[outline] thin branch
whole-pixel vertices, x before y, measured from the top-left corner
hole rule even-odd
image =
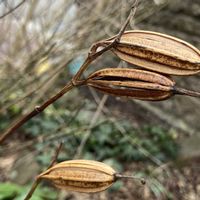
[[[174,89],[174,93],[176,94],[183,95],[187,95],[188,96],[200,98],[200,92],[188,90],[187,89],[175,87]]]
[[[70,59],[70,60],[59,66],[55,69],[51,75],[35,88],[30,91],[29,87],[28,89],[29,91],[22,97],[19,98],[10,103],[4,103],[5,105],[1,108],[0,109],[0,113],[5,111],[10,107],[17,104],[22,101],[26,99],[26,98],[31,96],[33,94],[37,92],[45,86],[49,84],[53,78],[54,78],[59,74],[62,69],[66,67],[69,62],[71,62],[72,59]]]
[[[96,58],[100,56],[107,51],[114,47],[120,40],[120,39],[126,28],[127,27],[130,20],[135,14],[136,10],[137,0],[135,0],[130,12],[129,17],[128,15],[127,19],[124,24],[115,38],[112,43],[105,47],[101,50],[97,52],[92,50],[89,54],[85,62],[75,76],[74,75],[73,81],[76,82],[87,68],[91,62],[95,60]],[[99,43],[96,43],[90,48],[93,49],[93,46],[97,47],[95,46]]]
[[[65,87],[55,95],[49,99],[40,106],[36,106],[34,110],[27,114],[23,116],[17,121],[12,124],[10,128],[7,129],[4,133],[0,135],[0,144],[5,141],[6,138],[11,135],[11,134],[25,123],[35,116],[42,112],[42,111],[57,100],[61,97],[67,92],[69,91],[74,87],[72,83],[70,81]]]
[[[107,100],[108,96],[109,95],[104,95],[101,100],[98,106],[96,111],[93,116],[88,128],[86,131],[86,132],[78,148],[77,149],[76,153],[74,157],[75,158],[80,158],[81,155],[83,151],[83,149],[89,138],[92,132],[91,131],[92,128],[99,118],[100,115]]]
[[[24,4],[26,0],[23,0],[13,8],[11,9],[7,12],[0,16],[0,20],[1,19],[7,16],[8,15],[13,12],[23,4]]]
[[[63,143],[61,142],[55,152],[55,154],[52,160],[52,161],[48,167],[48,169],[52,167],[57,161],[58,157],[63,145]]]
[[[137,0],[135,0],[130,12],[129,17],[128,15],[127,19],[124,24],[120,30],[118,34],[115,38],[112,43],[105,47],[101,50],[97,52],[89,53],[89,54],[85,61],[77,73],[67,85],[60,91],[55,95],[49,99],[44,103],[40,106],[36,106],[34,110],[29,113],[21,118],[20,120],[16,122],[2,134],[1,133],[0,140],[0,144],[5,141],[5,139],[9,136],[20,127],[25,123],[35,116],[42,112],[44,109],[53,103],[61,97],[66,93],[76,86],[79,86],[84,84],[84,80],[79,80],[84,71],[86,70],[90,63],[94,61],[98,57],[102,55],[104,53],[112,48],[117,44],[125,30],[132,16],[134,16],[136,8]]]
[[[116,172],[115,177],[116,180],[125,178],[126,179],[133,179],[138,180],[142,183],[141,184],[145,185],[146,184],[146,180],[143,178],[138,177],[130,175],[126,175],[118,173],[117,174]]]
[[[84,100],[83,103],[82,103],[75,108],[75,112],[70,115],[69,119],[63,123],[59,125],[56,129],[56,130],[51,131],[48,135],[40,135],[33,139],[25,142],[23,142],[11,149],[8,145],[8,147],[4,147],[4,151],[6,151],[6,153],[12,154],[17,152],[22,151],[27,148],[33,147],[36,144],[40,143],[47,144],[54,140],[58,141],[64,137],[64,141],[67,137],[68,134],[69,136],[72,132],[76,132],[77,130],[76,128],[74,129],[67,128],[67,132],[64,130],[69,124],[75,120],[77,116],[83,108],[85,106],[86,102]],[[57,134],[54,133],[56,132]]]
[[[121,37],[129,23],[131,18],[135,15],[138,2],[138,0],[135,0],[134,4],[132,6],[131,13],[130,11],[129,15],[126,20],[124,24],[120,30],[115,40],[117,41],[115,42],[119,42]]]
[[[119,131],[123,137],[128,139],[128,142],[132,145],[136,146],[141,153],[148,158],[154,163],[159,166],[163,164],[162,161],[161,161],[154,156],[150,153],[144,148],[136,142],[135,142],[131,136],[127,134],[125,129],[119,124],[121,123],[116,123],[118,122],[114,119],[116,118],[110,117],[110,116],[114,116],[114,114],[104,106],[102,110],[103,114],[105,114],[108,118],[114,125]],[[92,88],[91,88],[92,96],[93,96],[96,103],[97,104],[99,104],[101,102],[100,98],[96,95],[95,91],[92,90]],[[109,118],[108,116],[109,115]]]
[[[25,200],[29,200],[32,196],[34,192],[38,186],[41,181],[41,178],[38,176],[35,180],[31,188],[28,193],[24,199]],[[61,142],[56,150],[55,154],[50,164],[47,169],[51,168],[57,161],[58,156],[62,147],[63,143]]]
[[[41,179],[40,178],[36,178],[30,190],[27,195],[24,199],[25,200],[29,200],[32,196],[34,192],[38,186],[41,181]]]

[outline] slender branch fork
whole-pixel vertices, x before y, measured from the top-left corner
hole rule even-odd
[[[111,44],[110,44],[99,51],[94,50],[98,43],[92,45],[91,50],[88,55],[85,61],[77,73],[72,79],[69,83],[68,83],[55,95],[50,98],[40,106],[36,106],[33,111],[23,116],[17,121],[12,124],[11,125],[5,132],[0,135],[0,144],[1,144],[13,133],[24,124],[32,118],[37,115],[43,111],[50,105],[60,98],[66,93],[70,91],[73,88],[84,84],[84,80],[80,80],[80,78],[83,73],[88,67],[91,63],[104,53],[116,46],[120,40],[121,37],[129,23],[130,20],[135,14],[138,1],[139,0],[135,0],[131,8],[131,10],[125,22],[117,35]]]

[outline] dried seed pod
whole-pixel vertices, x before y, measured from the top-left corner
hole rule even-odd
[[[128,31],[123,34],[118,44],[112,50],[118,57],[130,63],[144,68],[150,70],[166,74],[179,75],[186,75],[195,74],[200,72],[200,51],[196,48],[190,44],[184,41],[174,37],[168,35],[155,32],[137,30],[135,31]],[[105,41],[100,43],[100,45],[107,45],[111,43],[115,38],[115,36]]]
[[[54,166],[43,173],[39,175],[39,178],[46,179],[50,180],[56,187],[68,190],[80,192],[91,193],[99,192],[105,190],[113,184],[116,180],[115,175],[116,173],[114,169],[113,169],[109,166],[103,163],[95,161],[87,160],[70,160],[72,161],[67,161],[54,165]]]
[[[123,96],[143,100],[149,100],[153,101],[164,100],[176,94],[182,95],[186,95],[196,97],[200,97],[200,93],[198,92],[188,90],[181,88],[176,87],[174,81],[170,78],[166,76],[153,72],[142,70],[137,69],[121,68],[106,68],[101,70],[100,70],[93,73],[88,77],[85,83],[86,84],[98,90],[107,94],[123,97]]]
[[[97,71],[90,75],[87,79],[86,84],[102,92],[112,95],[129,97],[142,100],[163,100],[172,96],[173,94],[173,89],[175,82],[168,77],[162,75],[157,73],[142,70],[125,68],[106,68],[101,70]]]
[[[101,162],[89,160],[71,160],[69,161],[65,161],[55,165],[38,176],[38,179],[46,179],[51,181],[56,187],[67,190],[80,192],[87,193],[92,193],[99,192],[105,190],[110,187],[113,183],[119,179],[125,178],[138,179],[140,180],[142,184],[145,184],[145,180],[141,178],[136,177],[127,175],[123,175],[119,173],[117,173],[114,169],[107,165]]]

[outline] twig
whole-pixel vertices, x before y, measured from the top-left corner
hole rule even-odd
[[[150,153],[140,145],[132,139],[132,137],[126,133],[126,129],[125,131],[124,127],[120,126],[120,123],[117,123],[115,119],[116,118],[111,117],[107,118],[113,123],[116,128],[117,128],[124,138],[127,138],[129,143],[132,145],[136,146],[141,153],[148,158],[154,163],[159,166],[163,164],[162,162]],[[113,113],[110,111],[105,107],[103,107],[102,112],[106,115],[110,115],[108,116],[112,115],[113,117]],[[95,96],[95,93],[93,93],[92,94],[94,98],[96,103],[99,104],[100,102],[100,98],[99,100],[98,96]],[[92,93],[94,91],[91,90]]]
[[[40,177],[36,177],[36,178],[31,188],[28,193],[24,199],[25,200],[29,200],[32,196],[37,187],[41,181],[41,178]],[[55,154],[50,164],[47,169],[51,168],[56,162],[60,151],[62,147],[62,144],[64,143],[61,142],[56,150]]]
[[[185,95],[193,97],[197,97],[200,98],[200,92],[188,90],[187,89],[175,87],[174,89],[174,93],[177,94],[181,95]]]
[[[49,99],[40,106],[36,106],[35,109],[26,115],[24,116],[16,122],[2,134],[1,135],[0,140],[0,144],[4,142],[7,137],[9,136],[20,127],[25,123],[35,116],[42,112],[44,109],[53,103],[61,97],[66,93],[76,86],[79,86],[84,84],[84,80],[79,80],[84,71],[86,70],[90,63],[94,61],[97,57],[101,56],[104,53],[112,48],[117,44],[125,30],[132,16],[134,16],[136,10],[137,0],[135,0],[130,12],[129,16],[128,16],[126,21],[120,30],[118,34],[115,38],[112,43],[105,47],[101,50],[97,52],[93,52],[88,54],[88,56],[83,64],[77,73],[67,85],[60,91],[55,95]]]
[[[0,16],[0,20],[1,19],[8,15],[14,11],[18,8],[24,3],[25,3],[26,0],[23,0],[13,8],[11,9],[7,12]]]
[[[138,1],[139,0],[135,0],[134,4],[132,6],[131,11],[125,22],[125,23],[122,27],[115,40],[118,42],[119,42],[121,37],[129,23],[130,19],[134,16],[136,12],[136,8]]]
[[[101,50],[97,52],[96,51],[96,47],[99,42],[95,43],[91,48],[91,51],[86,59],[84,63],[75,76],[74,75],[73,82],[77,83],[76,82],[87,68],[91,62],[93,62],[97,57],[101,56],[101,55],[115,46],[116,46],[125,30],[128,25],[129,22],[131,18],[135,15],[137,2],[139,0],[135,0],[135,1],[132,7],[129,15],[126,20],[124,24],[115,38],[112,43],[105,47]],[[94,48],[95,50],[95,51],[93,50]]]
[[[34,192],[38,186],[41,181],[41,179],[40,178],[36,178],[30,190],[27,195],[24,199],[25,200],[29,200],[32,196]]]
[[[141,184],[145,185],[146,184],[146,180],[143,178],[138,177],[130,175],[126,175],[118,173],[116,173],[115,176],[116,181],[118,179],[126,178],[124,179],[131,179],[140,180]]]
[[[73,135],[72,133],[73,131],[73,133],[77,131],[77,128],[72,128],[74,129],[68,128],[66,133],[66,131],[63,131],[69,124],[75,120],[78,114],[79,114],[86,102],[85,101],[79,105],[75,108],[75,112],[72,113],[69,118],[68,121],[65,121],[56,128],[57,129],[52,131],[47,135],[39,135],[38,137],[34,138],[31,140],[24,142],[21,143],[15,147],[11,149],[8,145],[7,149],[6,147],[2,148],[4,149],[4,152],[11,154],[14,152],[16,153],[32,146],[39,143],[47,144],[54,140],[55,141],[60,141],[64,136],[64,141],[69,135]],[[56,132],[57,134],[54,133]]]
[[[131,11],[124,24],[117,35],[112,43],[101,50],[97,52],[96,51],[96,45],[99,43],[97,43],[93,45],[95,50],[95,51],[92,50],[88,56],[89,57],[85,60],[89,62],[98,57],[115,46],[120,40],[120,39],[126,28],[127,27],[130,20],[135,14],[136,10],[137,0],[135,0],[135,1],[132,7]],[[101,112],[106,101],[108,96],[106,95],[104,95],[96,111],[92,121],[91,121],[89,129],[82,141],[79,147],[75,156],[75,158],[80,157],[82,151],[85,144],[90,136],[91,132],[91,128],[94,124],[98,118]],[[81,75],[86,69],[88,65],[83,65],[82,67],[76,75],[75,74],[74,80],[75,82],[79,79]],[[94,48],[92,46],[91,50],[92,49]]]
[[[37,92],[45,86],[49,84],[53,78],[55,78],[60,72],[63,68],[65,68],[68,63],[71,62],[72,59],[70,59],[70,60],[61,65],[57,68],[55,69],[51,75],[35,88],[30,91],[30,90],[29,88],[29,92],[27,92],[24,96],[19,98],[15,100],[11,103],[7,103],[5,106],[0,109],[0,113],[3,112],[4,112],[10,107],[24,100],[28,97],[29,97],[33,94]]]
[[[61,142],[56,150],[55,154],[52,160],[52,161],[48,167],[48,169],[52,167],[57,161],[57,159],[61,149],[62,149],[63,143]]]
[[[0,144],[5,141],[6,138],[11,135],[11,134],[25,123],[35,116],[42,112],[44,109],[53,103],[58,99],[63,96],[63,95],[74,87],[72,83],[70,82],[60,91],[54,96],[49,99],[44,103],[40,106],[36,106],[34,110],[27,114],[23,116],[19,119],[19,121],[14,122],[11,126],[11,127],[6,130],[2,135],[1,133],[0,140]]]
[[[84,147],[88,140],[91,134],[91,130],[98,119],[106,102],[108,97],[107,95],[104,95],[101,100],[97,108],[96,113],[95,111],[93,118],[92,116],[92,120],[83,138],[78,148],[74,157],[75,158],[80,158],[81,155]]]

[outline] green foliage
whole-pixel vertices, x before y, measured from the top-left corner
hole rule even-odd
[[[35,147],[39,153],[38,154],[37,160],[46,166],[50,161],[55,148],[60,140],[64,141],[64,145],[63,152],[60,158],[61,160],[72,159],[76,153],[78,147],[88,131],[91,132],[90,136],[82,152],[82,157],[89,159],[102,160],[110,159],[119,163],[123,162],[138,161],[146,161],[149,159],[143,154],[144,150],[153,156],[160,160],[165,161],[176,158],[178,149],[174,136],[169,132],[158,126],[146,126],[140,129],[135,129],[131,124],[126,121],[117,122],[118,126],[112,122],[102,117],[98,120],[98,124],[89,130],[87,130],[94,115],[95,106],[90,102],[85,101],[84,110],[82,110],[76,114],[76,109],[73,105],[67,109],[60,108],[57,104],[51,106],[37,117],[30,120],[23,128],[23,132],[27,133],[28,136],[35,137],[39,136],[45,138],[43,143],[36,143]],[[125,131],[120,131],[119,126]]]
[[[117,122],[117,125],[108,119],[100,117],[97,124],[90,129],[88,128],[94,115],[96,108],[91,102],[86,102],[83,109],[76,114],[77,107],[72,100],[69,109],[57,107],[57,105],[51,106],[38,116],[32,119],[20,129],[30,138],[33,139],[38,137],[43,138],[40,142],[35,143],[34,146],[38,153],[36,159],[40,164],[46,167],[51,161],[59,141],[65,141],[61,152],[59,155],[59,161],[73,159],[77,152],[77,150],[85,136],[90,131],[90,135],[82,151],[82,158],[102,161],[113,167],[116,171],[121,172],[123,169],[125,163],[130,163],[133,161],[144,161],[146,162],[150,160],[148,156],[143,152],[146,151],[150,155],[164,162],[171,159],[175,159],[178,152],[178,148],[174,134],[158,126],[145,126],[139,129],[134,128],[128,121],[121,121]],[[2,183],[0,186],[0,200],[22,200],[25,196],[30,188],[30,186],[23,187],[10,183]],[[57,195],[54,190],[41,187],[37,189],[31,199],[34,200],[57,199]],[[163,193],[168,193],[168,199],[172,199],[171,194],[166,191],[163,185],[154,181],[151,182],[150,189],[158,199]],[[20,110],[12,108],[9,115],[5,116],[0,116],[0,128],[6,127],[10,117]],[[124,181],[117,181],[109,190],[110,192],[114,192],[123,187]]]
[[[118,122],[118,124],[125,132],[120,131],[118,126],[109,120],[105,120],[102,116],[94,127],[89,130],[88,129],[90,122],[94,114],[94,105],[89,103],[73,118],[72,116],[75,112],[65,109],[56,109],[56,115],[55,112],[55,107],[51,106],[38,117],[31,119],[24,127],[24,131],[33,137],[38,136],[42,136],[46,138],[44,143],[39,143],[35,146],[39,153],[37,160],[46,166],[50,162],[53,152],[57,145],[57,142],[61,139],[64,143],[63,151],[61,160],[72,159],[76,153],[78,147],[88,131],[91,131],[90,136],[82,152],[82,157],[89,159],[102,160],[110,159],[118,163],[136,161],[146,161],[150,159],[144,155],[144,151],[146,151],[151,155],[162,161],[165,161],[176,158],[178,149],[175,139],[171,133],[158,126],[146,126],[140,129],[134,129],[130,123],[123,121]],[[47,139],[52,137],[54,139]],[[65,126],[69,123],[69,125]]]
[[[0,200],[8,199],[6,200],[12,199],[17,196],[21,193],[23,189],[19,186],[15,184],[11,183],[0,183]]]
[[[0,200],[23,200],[25,197],[27,193],[30,188],[30,186],[20,186],[16,184],[7,182],[8,183],[0,183]],[[44,187],[38,187],[33,196],[31,199],[32,200],[46,200],[44,199],[52,200],[56,199],[57,195],[56,192],[51,189]]]
[[[85,147],[84,152],[92,152],[98,160],[103,160],[107,158],[115,158],[121,161],[144,161],[148,159],[143,153],[140,149],[144,149],[147,151],[153,156],[163,161],[175,158],[176,157],[178,148],[175,141],[172,136],[163,129],[159,127],[146,127],[139,130],[134,129],[130,125],[126,127],[126,134],[124,135],[118,130],[114,124],[109,122],[106,122],[94,128],[86,146]],[[81,142],[82,138],[79,138]]]

